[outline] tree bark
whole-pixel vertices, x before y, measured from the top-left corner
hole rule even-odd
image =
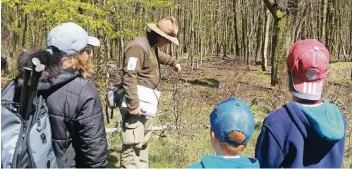
[[[270,24],[271,20],[270,19],[270,11],[268,10],[266,10],[265,19],[265,34],[263,43],[262,47],[263,45],[262,52],[262,69],[263,71],[267,71],[268,70],[267,67],[267,62],[268,46],[269,38]]]
[[[325,32],[327,21],[326,23],[327,14],[328,0],[322,0],[322,10],[323,12],[321,17],[322,17],[321,21],[320,25],[321,23],[321,31],[320,29],[321,35],[321,39],[319,39],[323,42],[324,42],[328,41],[326,39],[326,30]]]
[[[275,86],[277,82],[276,67],[275,61],[277,56],[276,51],[277,43],[278,39],[278,35],[280,31],[280,27],[279,24],[280,20],[276,18],[274,18],[274,24],[273,22],[274,29],[272,41],[272,45],[271,52],[272,55],[271,60],[271,85],[274,86]]]
[[[259,63],[258,62],[258,59],[260,55],[261,51],[263,38],[262,37],[263,32],[264,34],[263,23],[263,19],[265,20],[265,16],[263,17],[260,14],[259,16],[259,21],[256,32],[257,36],[256,34],[256,47],[255,64]]]
[[[237,0],[233,0],[233,8],[234,20],[233,18],[234,23],[233,28],[234,26],[234,42],[235,50],[235,54],[237,57],[240,56],[239,39],[238,41],[239,37],[238,39],[239,34],[238,36],[237,20]]]

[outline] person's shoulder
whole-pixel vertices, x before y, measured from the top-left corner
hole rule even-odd
[[[76,94],[80,95],[93,96],[98,95],[98,92],[95,84],[91,81],[82,77],[77,77],[76,79],[72,80],[73,81],[68,84],[71,86],[67,87],[76,93]]]
[[[295,123],[293,123],[288,111],[285,107],[285,105],[273,111],[264,119],[263,123],[263,127],[267,128],[272,134],[277,135],[285,136],[286,135],[288,130],[291,129],[294,124]]]
[[[188,166],[187,168],[203,168],[202,164],[199,162],[195,163],[194,163]]]
[[[149,43],[145,36],[138,36],[140,37],[136,37],[133,41],[129,42],[126,46],[126,51],[131,50],[140,50],[147,51]]]
[[[288,118],[288,116],[286,108],[283,106],[279,108],[274,110],[268,114],[264,120],[263,124],[272,125],[282,122]]]

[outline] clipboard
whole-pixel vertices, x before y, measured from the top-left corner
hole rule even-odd
[[[159,102],[159,97],[160,99],[161,92],[154,89],[149,88],[144,86],[138,85],[137,86],[139,102],[139,106],[141,109],[141,113],[146,116],[153,117],[156,115]],[[126,95],[124,95],[121,106],[121,108],[125,108],[127,109],[126,99]]]

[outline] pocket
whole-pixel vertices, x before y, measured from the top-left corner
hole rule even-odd
[[[127,116],[124,123],[124,127],[123,128],[121,138],[122,136],[122,143],[128,145],[138,144],[143,141],[144,135],[144,124],[140,121],[140,117],[134,116]]]

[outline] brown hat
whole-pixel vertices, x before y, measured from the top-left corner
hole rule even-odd
[[[170,16],[172,17],[166,17],[162,19],[156,24],[149,24],[147,25],[150,29],[154,31],[158,34],[174,43],[174,44],[179,45],[179,42],[177,38],[178,30],[178,25],[177,21],[174,17]]]

